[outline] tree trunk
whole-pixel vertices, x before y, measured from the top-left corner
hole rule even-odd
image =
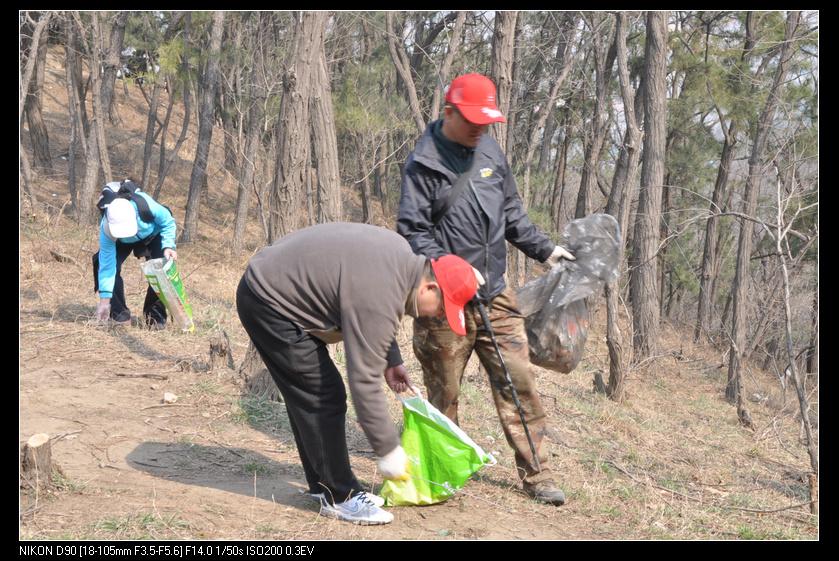
[[[757,206],[757,194],[762,172],[762,159],[765,146],[780,98],[780,93],[784,83],[793,52],[792,39],[798,24],[799,12],[791,11],[788,15],[785,32],[785,40],[781,48],[780,58],[773,82],[763,110],[760,114],[754,136],[752,151],[749,158],[748,172],[743,200],[743,215],[740,219],[740,232],[733,290],[733,310],[732,337],[729,354],[728,381],[725,394],[727,399],[738,404],[738,416],[744,425],[751,426],[745,404],[741,372],[749,321],[747,315],[749,264],[752,246],[753,227],[747,217],[754,217]]]
[[[407,56],[401,46],[401,42],[397,44],[397,40],[394,17],[394,12],[389,11],[386,13],[387,35],[387,43],[390,54],[398,75],[404,84],[409,106],[411,116],[418,132],[421,135],[424,131],[426,124],[420,110],[420,104]]]
[[[626,12],[618,12],[616,16],[615,40],[617,65],[625,116],[626,129],[615,172],[610,196],[604,211],[615,217],[622,233],[626,231],[632,190],[634,186],[641,149],[642,135],[638,127],[639,120],[635,113],[635,96],[630,82],[626,52]],[[607,345],[609,352],[609,380],[606,394],[615,402],[622,402],[626,395],[625,372],[623,356],[623,338],[618,324],[619,310],[619,284],[605,286],[605,292],[607,319]],[[627,240],[623,239],[621,243],[625,246]]]
[[[789,362],[788,367],[795,385],[802,425],[806,436],[806,442],[812,470],[810,486],[813,513],[818,513],[818,485],[819,463],[818,447],[814,435],[809,415],[810,407],[806,396],[804,383],[799,373],[799,369],[794,350],[792,313],[790,305],[791,298],[789,277],[785,251],[788,245],[783,222],[783,205],[781,199],[780,180],[777,192],[778,225],[775,250],[780,260],[783,283],[783,306],[784,310],[786,343]],[[786,36],[787,40],[794,34],[796,22],[791,14],[789,18]]]
[[[165,76],[158,76],[158,79],[154,81],[147,121],[142,172],[140,183],[144,190],[150,191],[151,181],[152,152],[155,138],[159,138],[162,153],[164,149],[164,137],[157,125],[159,121],[158,113],[161,95],[167,88],[168,81]],[[163,44],[168,44],[171,40],[185,14],[181,12],[177,12],[172,15],[163,38]],[[171,109],[171,102],[168,107]]]
[[[35,167],[49,171],[52,169],[48,130],[43,117],[41,94],[43,88],[46,60],[47,47],[46,32],[53,13],[48,11],[41,14],[40,20],[34,31],[40,34],[40,37],[33,37],[30,44],[29,57],[34,63],[34,68],[25,101],[25,111],[33,152]]]
[[[212,22],[210,40],[208,48],[208,55],[201,97],[201,105],[199,111],[199,125],[198,142],[191,175],[184,223],[179,242],[188,243],[194,242],[196,238],[202,191],[207,177],[207,171],[213,131],[216,93],[219,79],[219,59],[223,33],[225,11],[213,11],[212,16]]]
[[[659,330],[658,281],[656,253],[658,247],[666,137],[666,97],[667,29],[668,14],[665,10],[646,13],[647,34],[644,70],[645,93],[644,97],[645,137],[641,176],[641,188],[635,225],[633,260],[633,273],[631,277],[631,295],[634,321],[633,336],[633,348],[638,359],[650,358],[657,353]]]
[[[462,30],[466,15],[465,11],[460,11],[456,13],[456,18],[452,29],[449,35],[449,39],[445,55],[437,73],[436,87],[433,92],[429,115],[429,122],[433,122],[439,118],[439,114],[442,107],[440,100],[448,84],[453,78],[449,76],[450,71],[455,54],[458,50],[458,44],[461,40]],[[504,17],[505,12],[496,12],[496,23],[499,16]]]
[[[309,183],[311,172],[311,134],[310,111],[315,78],[319,73],[316,43],[322,43],[328,14],[324,12],[303,12],[296,14],[296,20],[293,43],[289,53],[283,78],[283,93],[277,127],[278,148],[273,185],[269,197],[269,244],[298,228],[306,187]]]
[[[192,96],[189,79],[190,63],[188,55],[189,50],[185,49],[181,60],[184,90],[182,97],[184,105],[184,116],[180,135],[170,154],[166,155],[166,144],[165,139],[168,128],[174,96],[174,85],[168,85],[170,98],[167,110],[167,115],[162,128],[160,138],[160,156],[158,176],[153,197],[158,200],[164,182],[183,143],[187,139],[191,117],[191,111],[192,105],[191,100]],[[191,12],[186,12],[184,35],[184,41],[188,44],[190,40],[191,26]]]
[[[68,150],[68,185],[73,205],[78,209],[78,195],[76,180],[76,156],[80,147],[82,154],[86,154],[87,150],[85,140],[85,126],[82,108],[82,102],[79,98],[80,87],[78,83],[80,77],[75,70],[78,66],[76,52],[78,47],[77,28],[74,20],[76,16],[75,12],[65,12],[62,22],[62,26],[65,34],[64,38],[65,46],[65,77],[67,90],[70,134],[70,138]]]
[[[570,111],[566,109],[562,112],[564,117],[562,122],[563,134],[563,138],[559,153],[557,157],[556,166],[556,175],[551,195],[551,225],[553,234],[559,234],[562,230],[562,216],[561,216],[565,185],[568,154],[571,145],[570,116]]]
[[[717,251],[718,221],[715,215],[722,212],[727,184],[733,158],[736,141],[736,134],[734,120],[725,134],[724,143],[710,207],[710,215],[706,225],[705,238],[700,276],[700,289],[696,325],[693,338],[696,342],[711,340],[711,321],[716,295],[717,279],[721,262]]]
[[[97,12],[91,12],[92,18],[93,45],[89,49],[91,56],[89,67],[91,71],[91,89],[94,116],[89,128],[84,178],[79,199],[77,220],[82,224],[90,224],[98,220],[98,214],[95,210],[95,196],[100,184],[100,171],[109,181],[112,179],[104,132],[104,126],[113,91],[120,59],[128,12],[122,11],[115,15],[112,26],[109,44],[104,61],[100,60],[98,46],[102,35]],[[98,70],[102,66],[101,81]]]
[[[317,169],[317,181],[316,185],[317,199],[317,223],[340,222],[343,216],[338,150],[329,74],[326,61],[322,32],[320,39],[314,42],[313,46],[316,50],[314,63],[317,67],[313,78],[310,108],[314,164]],[[324,20],[322,27],[324,32],[329,15],[322,13]]]
[[[47,25],[50,18],[42,18],[36,26],[32,34],[33,41],[30,45],[30,55],[27,59],[21,79],[19,94],[19,130],[22,131],[22,124],[27,95],[22,92],[28,92],[35,72],[36,58],[32,55],[33,51],[37,51],[39,42],[44,34],[43,32]],[[22,138],[19,133],[19,162],[20,168],[23,178],[24,186],[28,194],[32,207],[32,214],[34,214],[37,201],[34,189],[31,166],[28,157],[23,149],[22,142]]]
[[[603,149],[607,133],[606,91],[611,78],[616,52],[614,42],[609,41],[604,53],[600,33],[595,30],[594,35],[594,44],[592,48],[595,64],[595,89],[593,115],[591,122],[591,129],[586,143],[583,167],[581,174],[581,180],[575,210],[575,218],[582,218],[589,215],[592,211],[592,199],[597,183],[598,166]]]
[[[715,215],[728,210],[728,205],[724,203],[730,195],[727,196],[729,176],[731,172],[738,132],[737,120],[732,117],[728,128],[720,127],[724,137],[724,142],[710,207],[710,217],[706,224],[706,232],[700,276],[700,289],[696,324],[693,341],[712,340],[712,316],[716,299],[717,283],[722,257],[719,252],[720,246],[718,239],[718,220]],[[746,35],[741,60],[747,64],[751,58],[755,42],[755,32],[756,26],[754,12],[748,12],[746,19]],[[725,120],[719,109],[721,124]]]
[[[818,278],[816,278],[816,284],[813,299],[814,301],[813,306],[809,349],[807,354],[805,378],[805,388],[817,386],[819,381],[819,293]],[[817,251],[815,271],[818,271],[818,253]]]
[[[494,31],[492,38],[491,69],[491,77],[496,87],[496,104],[503,115],[508,116],[511,108],[511,100],[514,81],[513,76],[517,22],[519,15],[519,11],[499,11],[495,12]],[[510,124],[509,119],[507,123],[495,123],[490,126],[492,136],[504,147],[508,144],[507,140]]]

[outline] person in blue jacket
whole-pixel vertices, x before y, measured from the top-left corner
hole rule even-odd
[[[118,325],[130,325],[131,313],[127,305],[121,275],[122,264],[133,251],[137,258],[153,259],[158,258],[177,259],[177,253],[175,249],[176,223],[171,211],[140,190],[137,185],[129,180],[107,184],[98,206],[103,212],[99,236],[99,250],[93,257],[95,290],[99,293],[100,301],[95,313],[95,321],[102,323],[111,321]],[[149,285],[143,308],[144,323],[152,330],[164,329],[167,321],[167,312],[165,306],[153,289]]]

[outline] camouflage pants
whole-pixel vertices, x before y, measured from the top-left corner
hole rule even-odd
[[[519,476],[527,486],[552,478],[544,437],[546,426],[546,416],[537,393],[529,357],[529,350],[524,324],[514,292],[508,288],[487,306],[488,317],[523,410],[525,420],[538,456],[541,472],[537,469],[524,428],[504,371],[489,333],[486,329],[476,304],[472,302],[465,307],[467,336],[458,336],[450,328],[445,319],[421,318],[415,320],[413,344],[415,354],[423,369],[424,382],[431,404],[456,423],[458,422],[458,407],[462,376],[473,349],[489,375],[494,400],[507,442],[514,451]]]

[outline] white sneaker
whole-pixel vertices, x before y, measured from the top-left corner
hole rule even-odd
[[[363,492],[364,496],[377,507],[383,507],[385,503],[385,499],[384,498],[369,492]],[[310,498],[314,501],[323,504],[325,499],[325,493],[311,493]]]
[[[377,525],[390,523],[394,518],[392,514],[378,507],[368,498],[366,493],[359,492],[343,503],[329,504],[325,499],[321,499],[321,515],[330,518],[351,522],[358,525]]]

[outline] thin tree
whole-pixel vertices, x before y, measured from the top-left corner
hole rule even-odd
[[[644,129],[645,135],[642,162],[640,194],[634,230],[634,245],[630,283],[634,325],[633,330],[633,347],[637,359],[650,358],[657,353],[659,332],[658,279],[656,253],[658,247],[664,168],[666,133],[666,77],[668,46],[667,11],[651,11],[646,14],[646,37],[644,71],[645,94],[644,99]]]
[[[30,44],[30,54],[26,59],[20,78],[19,101],[19,131],[23,130],[22,124],[26,105],[26,99],[29,95],[31,83],[36,70],[36,60],[31,52],[36,51],[49,22],[50,17],[44,17],[36,24],[32,34],[32,41]],[[21,139],[19,136],[19,155],[21,171],[23,176],[24,184],[26,188],[32,205],[34,205],[37,199],[35,195],[29,160],[27,155],[23,148]]]
[[[262,37],[267,25],[267,20],[270,16],[264,12],[260,12],[257,21],[251,26],[250,37],[250,44],[254,59],[249,72],[248,91],[247,101],[249,105],[247,113],[247,128],[244,153],[242,161],[238,167],[240,176],[238,189],[232,252],[234,256],[238,256],[243,249],[248,215],[250,195],[254,185],[254,180],[256,173],[256,161],[261,143],[263,126],[260,117],[260,107],[265,95],[260,79],[263,61],[262,50]]]
[[[316,221],[320,223],[341,221],[343,214],[337,141],[329,72],[325,55],[323,35],[313,43],[316,70],[313,76],[312,95],[310,99],[311,131],[314,165],[316,176],[314,180],[315,188]]]
[[[203,84],[199,114],[199,127],[198,142],[190,182],[184,224],[179,241],[183,243],[190,243],[196,239],[202,189],[205,184],[214,122],[215,101],[219,78],[219,61],[224,25],[225,11],[213,11],[207,62],[203,78]]]
[[[108,156],[104,127],[113,92],[119,66],[128,13],[124,11],[118,12],[113,17],[109,43],[105,51],[105,59],[100,59],[99,54],[102,35],[98,13],[94,11],[91,15],[92,44],[87,48],[90,58],[89,64],[91,80],[91,90],[93,105],[93,120],[89,129],[84,177],[77,208],[78,213],[77,220],[83,224],[90,224],[96,220],[95,205],[95,194],[100,183],[100,171],[110,182],[111,178],[110,160]],[[101,77],[99,71],[102,67]]]
[[[411,116],[415,124],[418,134],[423,134],[426,124],[421,112],[419,99],[411,70],[410,62],[405,52],[397,42],[399,38],[395,22],[395,14],[389,10],[386,15],[387,35],[387,43],[389,51],[398,75],[404,84],[404,90],[407,96]]]
[[[606,101],[607,89],[611,80],[616,53],[614,41],[606,41],[605,45],[599,28],[607,26],[607,16],[603,15],[600,21],[591,23],[593,40],[590,48],[592,55],[594,70],[594,105],[590,122],[590,127],[586,135],[584,162],[582,168],[580,185],[575,210],[575,218],[581,218],[590,215],[593,206],[592,199],[598,179],[598,167],[606,139],[607,127],[607,112]]]
[[[738,119],[734,116],[728,117],[729,125],[725,126],[726,117],[719,104],[714,104],[721,123],[720,130],[723,135],[723,145],[710,206],[710,216],[706,223],[705,236],[700,274],[700,289],[694,338],[696,342],[711,338],[711,322],[717,290],[717,283],[721,262],[719,243],[719,219],[717,215],[728,211],[727,200],[729,196],[728,180],[732,169],[739,132]],[[748,65],[755,47],[755,12],[748,12],[746,16],[745,35],[741,60],[744,64]],[[708,84],[709,91],[712,86]]]
[[[773,82],[758,120],[753,139],[753,146],[749,158],[742,214],[740,220],[740,232],[733,290],[733,313],[732,336],[729,355],[728,381],[725,394],[726,398],[736,404],[738,417],[742,424],[749,427],[754,426],[745,403],[742,375],[742,362],[745,350],[748,325],[747,311],[748,283],[752,245],[753,229],[748,218],[755,216],[757,205],[757,193],[762,173],[764,149],[770,132],[776,109],[780,102],[780,95],[792,58],[794,47],[794,40],[801,12],[791,10],[787,17],[783,42]]]
[[[65,51],[65,79],[67,90],[70,133],[68,152],[68,186],[73,204],[78,207],[78,195],[76,181],[76,156],[80,149],[83,155],[87,153],[85,138],[86,124],[80,85],[81,75],[79,68],[77,52],[78,42],[76,21],[79,17],[77,12],[69,11],[63,13],[62,20],[62,28],[64,33]]]
[[[153,195],[155,199],[159,198],[163,184],[179,152],[181,147],[188,137],[190,123],[192,111],[192,95],[189,76],[190,70],[189,43],[190,44],[192,12],[187,10],[184,20],[183,41],[185,47],[180,57],[181,75],[183,79],[179,81],[173,80],[168,84],[170,100],[167,110],[167,114],[160,132],[160,149],[157,180]],[[181,132],[172,150],[167,153],[165,140],[175,95],[175,88],[178,87],[179,82],[183,90],[181,95],[184,105],[184,114],[181,126]]]
[[[53,17],[53,12],[25,12],[25,21],[33,35],[28,37],[22,37],[23,51],[28,51],[26,58],[27,66],[30,62],[34,63],[34,69],[31,73],[27,95],[25,97],[24,110],[32,144],[35,167],[49,171],[53,168],[50,154],[49,135],[47,127],[43,117],[42,96],[48,43],[46,35],[49,24]],[[37,23],[33,22],[30,15],[34,15],[39,18]],[[34,32],[38,32],[39,36],[34,36]]]
[[[630,201],[636,178],[643,140],[643,136],[638,124],[639,120],[636,116],[636,112],[643,111],[643,103],[637,103],[636,94],[631,85],[626,52],[627,18],[626,12],[617,12],[616,17],[615,38],[617,66],[623,104],[626,128],[615,171],[610,196],[604,211],[615,217],[620,227],[620,232],[625,233],[628,225]],[[609,380],[606,390],[608,396],[614,401],[623,402],[626,393],[625,374],[625,363],[623,355],[623,339],[618,323],[619,313],[619,286],[606,285],[605,290],[607,317],[607,336],[606,340],[609,353]],[[622,244],[627,243],[624,237]]]
[[[496,86],[496,104],[505,116],[510,115],[514,77],[515,46],[517,37],[517,24],[520,13],[516,11],[497,11],[494,18],[494,31],[492,39],[491,66],[491,76]],[[508,119],[508,123],[495,123],[490,126],[494,138],[503,146],[508,146],[508,131],[512,130]],[[440,89],[442,92],[447,84],[440,84]]]
[[[140,185],[147,190],[151,183],[152,152],[155,139],[159,139],[163,151],[163,143],[162,128],[157,126],[160,121],[158,115],[161,95],[168,90],[168,79],[165,73],[159,74],[155,72],[156,78],[153,82],[146,129],[142,172]],[[185,16],[185,12],[174,12],[167,23],[163,38],[164,45],[171,41]],[[172,105],[171,98],[167,109],[171,110]]]

